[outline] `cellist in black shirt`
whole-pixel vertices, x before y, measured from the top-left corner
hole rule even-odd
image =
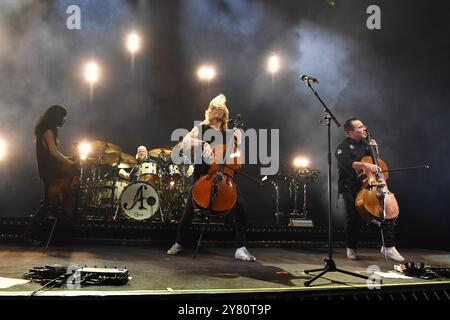
[[[381,169],[377,166],[373,164],[359,161],[365,156],[370,155],[369,147],[365,141],[367,137],[366,127],[359,118],[351,118],[345,122],[344,128],[346,139],[341,142],[337,148],[335,155],[337,159],[339,176],[338,185],[338,192],[343,196],[346,212],[346,217],[345,230],[346,236],[347,258],[353,260],[359,259],[357,252],[358,230],[362,220],[355,206],[355,202],[356,196],[361,187],[361,183],[355,172],[364,168],[374,173]],[[380,224],[382,225],[384,237],[384,245],[381,249],[382,254],[386,253],[387,258],[397,261],[405,261],[395,247],[395,237],[394,222]],[[373,147],[378,148],[376,141],[372,139],[368,142]]]
[[[193,148],[201,151],[202,159],[206,159],[210,160],[212,153],[211,145],[215,142],[212,140],[204,141],[204,137],[210,136],[206,133],[214,133],[212,138],[217,135],[222,137],[222,141],[227,141],[226,133],[228,128],[228,122],[229,112],[226,103],[226,98],[222,93],[211,100],[205,114],[205,119],[199,126],[195,126],[183,139],[183,148],[185,152]],[[238,192],[235,206],[236,220],[235,226],[236,230],[236,238],[237,248],[235,252],[235,259],[251,262],[257,260],[246,248],[245,230],[247,217],[245,200]],[[185,237],[194,215],[194,205],[192,199],[192,188],[190,188],[189,195],[178,227],[176,241],[166,253],[170,255],[175,255],[182,251]],[[205,160],[200,163],[194,165],[194,184],[200,177],[208,172],[209,166]],[[234,128],[233,135],[239,145],[242,138],[241,133],[237,128]]]

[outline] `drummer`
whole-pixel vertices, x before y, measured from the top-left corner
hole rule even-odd
[[[119,173],[118,173],[120,177],[126,180],[131,181],[136,181],[138,178],[138,170],[137,170],[140,164],[144,163],[149,161],[148,151],[146,147],[144,146],[139,146],[137,149],[136,157],[137,161],[137,163],[128,174],[124,169],[120,169]]]

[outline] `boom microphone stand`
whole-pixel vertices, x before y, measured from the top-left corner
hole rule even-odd
[[[320,272],[310,280],[304,282],[305,287],[309,287],[311,283],[320,278],[329,272],[338,272],[368,280],[370,278],[366,276],[352,272],[337,268],[332,256],[333,251],[332,248],[332,226],[331,203],[331,139],[330,130],[331,120],[335,123],[337,127],[341,127],[339,123],[328,107],[325,104],[310,83],[319,83],[316,79],[303,75],[300,79],[306,82],[308,86],[313,92],[324,108],[324,116],[320,122],[324,122],[327,124],[328,142],[328,156],[327,154],[328,162],[328,231],[329,235],[328,239],[329,253],[328,258],[324,259],[325,264],[324,268],[307,270],[303,270],[307,274],[315,272]]]

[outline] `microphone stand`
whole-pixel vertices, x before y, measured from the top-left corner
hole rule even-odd
[[[308,269],[304,270],[304,273],[308,274],[316,272],[320,272],[309,280],[304,282],[304,286],[308,287],[316,280],[322,277],[329,272],[338,272],[357,277],[368,280],[370,278],[366,276],[338,268],[337,267],[332,257],[333,250],[332,249],[332,225],[331,202],[331,141],[330,126],[332,121],[337,125],[335,126],[340,127],[339,123],[328,107],[327,107],[318,94],[311,85],[311,81],[307,81],[309,87],[313,92],[322,105],[324,109],[324,116],[320,122],[321,123],[325,122],[327,124],[328,142],[328,152],[327,156],[328,164],[328,229],[329,236],[328,239],[329,253],[328,258],[323,259],[325,264],[324,268],[314,269]]]

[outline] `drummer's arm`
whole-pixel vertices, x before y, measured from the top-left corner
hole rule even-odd
[[[61,162],[69,166],[73,165],[73,162],[63,155],[56,147],[54,134],[52,130],[46,130],[43,135],[44,142],[48,149],[50,154]]]
[[[124,169],[120,169],[118,175],[122,178],[128,180],[130,180],[130,174],[125,171]]]

